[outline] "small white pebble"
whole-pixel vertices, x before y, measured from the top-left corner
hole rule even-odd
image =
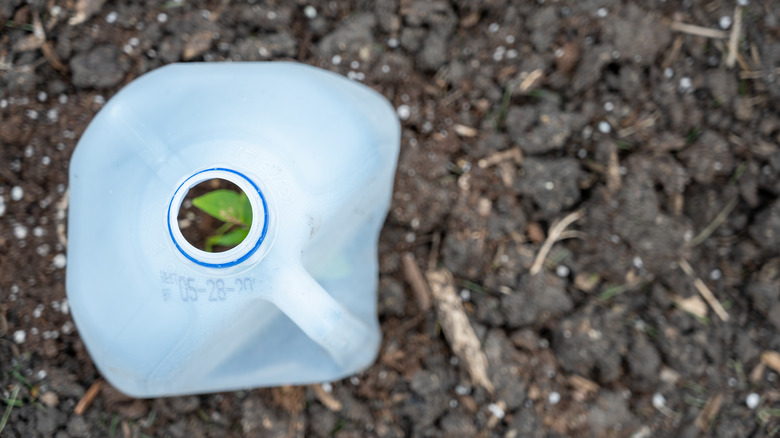
[[[130,44],[126,44],[123,46],[123,50],[127,55],[132,54],[133,48]]]
[[[202,9],[200,12],[201,17],[207,20],[210,20],[212,15],[211,16],[211,11],[210,11],[207,9]]]
[[[342,57],[339,55],[337,54],[332,57],[331,62],[334,65],[340,65],[342,60]]]
[[[730,28],[732,24],[732,18],[729,16],[722,16],[719,20],[718,24],[721,29],[725,30]]]
[[[67,103],[68,103],[69,98],[68,97],[66,94],[60,94],[58,97],[58,103],[63,104],[63,105]]]
[[[608,11],[607,8],[601,7],[603,8],[599,8],[596,13],[598,17],[603,18],[604,18],[608,15]]]
[[[356,60],[354,60],[350,62],[350,67],[353,69],[358,69],[360,67],[360,63]]]
[[[517,58],[518,54],[517,50],[513,49],[511,49],[507,51],[506,56],[509,59],[513,59]]]
[[[385,64],[381,66],[381,71],[386,74],[390,72],[390,66],[386,64]]]
[[[44,370],[39,370],[36,374],[36,378],[37,376],[38,380],[42,380],[47,377],[47,372]]]
[[[116,22],[118,17],[118,13],[115,11],[110,11],[106,16],[105,20],[108,24],[112,24]]]
[[[662,393],[655,393],[652,398],[652,404],[656,409],[660,409],[665,406],[666,400]]]
[[[551,405],[555,405],[560,402],[561,398],[561,396],[558,392],[552,391],[548,396],[548,400],[550,404]]]
[[[632,261],[634,266],[638,269],[642,269],[644,265],[643,266],[643,261],[640,256],[635,256]]]
[[[129,44],[134,47],[138,46],[140,44],[140,40],[136,37],[131,37],[128,41]]]
[[[39,304],[33,311],[33,317],[35,318],[39,318],[42,316],[42,312],[44,308],[45,307],[41,304]]]
[[[513,44],[516,40],[515,36],[511,35],[508,35],[505,39],[506,43],[511,44]]]
[[[467,395],[471,392],[470,388],[460,384],[455,387],[455,390],[456,394],[463,396],[463,395]]]
[[[750,1],[751,0],[737,0],[737,4],[740,6],[745,6],[749,5]]]
[[[27,117],[33,120],[37,120],[38,118],[38,112],[34,110],[30,109],[29,109],[24,113],[28,116]]]
[[[3,109],[8,107],[8,101],[7,99],[3,99],[1,100],[0,101],[0,109]]]
[[[489,32],[494,33],[498,32],[499,28],[500,30],[500,26],[499,24],[494,22],[495,23],[491,23],[488,27]]]
[[[47,119],[51,122],[55,122],[58,120],[59,114],[58,109],[54,108],[52,108],[47,111],[46,115]]]
[[[611,132],[612,129],[610,124],[606,121],[602,121],[598,123],[598,130],[602,133],[606,134]]]
[[[467,289],[462,289],[460,292],[460,297],[462,301],[467,302],[470,300],[471,292]]]
[[[24,343],[26,339],[26,332],[22,330],[17,330],[13,335],[13,339],[15,343],[20,344]]]
[[[604,105],[604,107],[605,111],[610,112],[614,110],[615,105],[611,102],[606,102]]]
[[[22,225],[18,224],[16,224],[13,229],[13,233],[16,238],[20,240],[26,239],[28,232],[27,228]]]
[[[570,270],[567,266],[563,265],[558,265],[556,268],[556,275],[560,277],[566,277],[570,274]]]
[[[64,299],[61,304],[60,307],[60,309],[61,313],[66,315],[69,314],[69,304],[67,299]]]
[[[713,269],[710,273],[710,278],[713,280],[718,280],[722,278],[722,271],[716,268],[717,269]]]
[[[5,201],[3,197],[0,197],[0,217],[3,216],[6,210],[6,208]]]
[[[316,8],[310,5],[308,5],[304,8],[303,12],[305,16],[309,19],[313,19],[317,17],[317,12]]]
[[[61,269],[65,267],[66,265],[66,256],[63,254],[58,254],[53,257],[52,263],[55,268]]]
[[[458,404],[458,401],[455,399],[450,399],[449,404],[450,408],[454,409],[457,408]]]
[[[46,92],[44,91],[40,91],[37,96],[38,101],[40,102],[44,102],[47,100],[48,96]]]
[[[504,418],[505,414],[505,411],[501,407],[494,403],[492,403],[488,405],[488,409],[495,417],[500,419]]]
[[[397,48],[399,45],[399,40],[396,38],[390,38],[387,40],[387,44],[389,48]]]
[[[688,77],[682,77],[679,82],[679,89],[681,92],[685,92],[689,91],[692,87],[692,80]]]
[[[160,23],[164,23],[168,21],[168,17],[166,13],[159,13],[157,16],[157,21]]]
[[[331,383],[325,382],[326,383],[322,383],[321,388],[327,393],[331,393],[333,389]]]
[[[349,380],[352,385],[357,386],[360,384],[360,380],[357,376],[353,376],[352,378],[351,376]]]
[[[62,333],[66,335],[70,334],[74,331],[75,327],[73,323],[70,321],[66,321],[68,322],[64,323],[61,329]]]
[[[267,18],[271,20],[273,20],[277,18],[277,13],[273,11],[269,11],[267,14]]]
[[[757,408],[760,402],[760,395],[754,392],[749,394],[748,395],[745,402],[748,408],[752,410]]]
[[[670,79],[674,76],[674,71],[672,68],[668,67],[664,70],[663,74],[665,78]]]
[[[733,377],[729,377],[727,381],[728,386],[733,388],[734,386],[735,388],[738,382],[738,380],[737,379]]]
[[[34,149],[32,145],[29,145],[25,147],[24,154],[25,157],[32,157],[34,153]]]
[[[41,162],[44,166],[48,166],[51,162],[51,158],[47,156],[43,156],[45,157],[42,157]]]
[[[411,111],[409,106],[407,105],[400,105],[397,109],[397,113],[400,119],[402,120],[406,120],[410,117]]]
[[[555,187],[555,183],[551,181],[548,181],[544,183],[544,188],[547,190],[553,190]]]

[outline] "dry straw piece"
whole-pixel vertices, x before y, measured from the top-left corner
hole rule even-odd
[[[492,394],[494,389],[487,372],[488,362],[479,340],[470,324],[460,300],[456,294],[453,276],[446,268],[426,272],[426,276],[437,308],[438,318],[445,336],[456,356],[465,364],[474,383],[480,385]]]

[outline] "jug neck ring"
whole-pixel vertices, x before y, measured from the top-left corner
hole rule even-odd
[[[270,221],[268,201],[260,186],[244,173],[226,167],[211,167],[196,172],[184,180],[178,187],[171,198],[167,213],[167,226],[169,235],[178,252],[195,264],[210,268],[228,268],[241,264],[257,253],[268,235]],[[204,181],[212,179],[224,179],[238,186],[248,197],[252,210],[252,223],[245,239],[235,247],[223,252],[207,252],[197,248],[187,241],[179,228],[178,221],[179,210],[184,199],[191,188]]]

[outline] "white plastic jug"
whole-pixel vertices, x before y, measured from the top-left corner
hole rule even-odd
[[[132,82],[111,99],[90,124],[73,154],[70,167],[70,207],[68,225],[67,293],[76,325],[99,370],[115,387],[137,398],[336,380],[359,371],[373,363],[380,341],[376,305],[378,235],[389,208],[400,139],[400,126],[394,110],[382,96],[361,84],[320,69],[297,63],[177,64],[158,69]],[[215,177],[237,184],[249,198],[254,219],[247,237],[236,248],[214,254],[196,248],[183,237],[177,219],[181,201],[192,186]]]

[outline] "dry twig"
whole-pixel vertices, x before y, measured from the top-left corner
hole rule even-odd
[[[717,415],[721,407],[723,400],[723,394],[717,394],[709,399],[695,420],[695,424],[701,431],[706,433],[709,429],[710,423]]]
[[[738,45],[742,30],[742,15],[741,6],[737,5],[735,8],[734,13],[732,29],[729,39],[728,46],[729,52],[726,61],[726,65],[729,69],[733,67],[737,58]]]
[[[725,39],[729,37],[728,33],[724,31],[680,22],[673,22],[670,26],[672,30],[684,33],[708,38],[719,39]]]
[[[762,363],[772,369],[776,372],[780,373],[780,353],[775,351],[767,350],[762,353],[760,359]]]
[[[83,415],[86,410],[97,396],[99,394],[102,387],[103,383],[102,379],[96,379],[88,389],[84,395],[79,401],[74,409],[74,414],[79,416]]]
[[[548,234],[547,238],[538,253],[530,270],[530,275],[537,275],[541,269],[546,258],[555,242],[556,242],[566,237],[574,237],[576,234],[563,235],[567,227],[584,216],[584,210],[578,210],[580,211],[573,212],[564,217],[562,220],[554,222]]]
[[[320,384],[315,384],[317,385],[312,385],[316,396],[319,401],[327,408],[331,411],[336,412],[340,412],[343,406],[341,402],[334,398],[332,394],[326,391]]]
[[[431,307],[431,301],[429,292],[424,278],[418,266],[412,253],[407,252],[402,255],[402,261],[404,276],[410,286],[420,308],[421,312],[427,312]]]
[[[684,259],[680,259],[678,263],[681,268],[689,277],[693,278],[694,284],[697,290],[712,308],[719,317],[725,322],[729,320],[729,315],[718,300],[700,278],[695,273],[689,263]]]
[[[486,356],[481,347],[480,342],[468,320],[460,300],[456,295],[454,282],[452,274],[445,268],[433,271],[427,271],[426,276],[433,296],[437,306],[438,319],[444,334],[456,356],[465,364],[474,383],[480,385],[492,394],[494,389],[487,372],[488,364]]]
[[[494,153],[487,157],[479,160],[478,163],[479,168],[483,169],[506,161],[510,159],[514,161],[518,165],[522,163],[523,158],[521,149],[518,147],[512,147],[512,148],[502,151]]]
[[[699,245],[711,235],[725,220],[731,212],[737,206],[738,197],[734,197],[699,234],[692,239],[688,245],[688,246],[693,247]]]

